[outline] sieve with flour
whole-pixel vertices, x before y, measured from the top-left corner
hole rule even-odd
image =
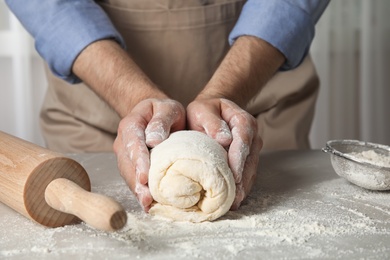
[[[371,190],[390,190],[390,147],[386,145],[372,143],[355,140],[331,140],[326,143],[326,147],[321,150],[330,154],[332,166],[337,174],[352,183],[361,187]]]

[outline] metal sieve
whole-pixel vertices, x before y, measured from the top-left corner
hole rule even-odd
[[[326,143],[326,147],[321,150],[327,153],[330,153],[331,157],[331,163],[336,173],[352,183],[361,187],[372,190],[390,190],[390,167],[384,167],[377,164],[365,161],[352,153],[360,153],[366,151],[373,151],[378,154],[388,158],[390,155],[390,147],[385,145],[359,141],[357,140],[331,140]]]

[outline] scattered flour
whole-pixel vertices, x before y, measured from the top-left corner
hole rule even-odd
[[[200,223],[176,222],[147,215],[137,210],[128,212],[128,223],[122,231],[115,233],[98,233],[97,236],[120,241],[137,252],[140,258],[166,259],[158,253],[163,251],[169,256],[184,258],[231,258],[249,256],[255,252],[272,252],[273,256],[278,255],[283,258],[289,259],[285,256],[287,250],[293,255],[305,255],[309,258],[324,258],[335,255],[343,246],[343,240],[353,237],[361,237],[371,234],[386,236],[390,235],[389,222],[382,219],[390,220],[390,207],[380,204],[386,200],[388,194],[379,194],[374,195],[356,187],[348,184],[343,179],[335,179],[317,185],[308,190],[293,190],[289,192],[266,192],[262,190],[254,191],[239,211],[229,212],[223,217],[217,221]],[[347,251],[340,254],[340,259],[349,254]],[[365,243],[364,239],[356,239],[356,243]],[[330,245],[329,241],[337,241]],[[351,249],[357,245],[351,245]],[[389,252],[386,246],[385,252]]]
[[[359,188],[334,175],[329,174],[329,167],[325,175],[321,171],[321,167],[315,160],[307,164],[319,171],[313,172],[312,183],[304,186],[306,179],[298,179],[302,176],[293,172],[294,165],[286,167],[278,165],[279,171],[263,172],[247,200],[238,211],[231,211],[221,218],[213,222],[194,223],[170,221],[143,213],[135,199],[122,181],[107,179],[93,186],[95,191],[114,197],[126,208],[128,215],[128,222],[121,231],[110,233],[94,230],[83,223],[76,225],[52,229],[37,225],[21,216],[6,212],[0,216],[0,258],[23,259],[31,258],[48,259],[80,258],[87,259],[235,259],[251,259],[255,258],[268,259],[349,259],[353,258],[370,259],[388,259],[390,255],[390,215],[389,192],[374,192]],[[6,232],[12,226],[12,233]],[[99,172],[105,170],[101,165]]]

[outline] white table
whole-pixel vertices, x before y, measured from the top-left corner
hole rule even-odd
[[[287,151],[263,154],[255,187],[247,200],[237,212],[230,212],[218,221],[198,224],[174,222],[152,217],[142,212],[135,199],[122,180],[117,169],[115,156],[110,153],[69,155],[81,163],[89,173],[94,191],[116,198],[125,208],[128,213],[128,223],[123,230],[113,233],[96,231],[83,223],[76,225],[52,229],[43,227],[20,215],[4,205],[0,203],[0,258],[19,259],[97,259],[211,259],[219,258],[229,259],[301,259],[348,259],[353,258],[390,259],[390,193],[368,191],[353,185],[338,177],[331,168],[329,156],[319,151]]]

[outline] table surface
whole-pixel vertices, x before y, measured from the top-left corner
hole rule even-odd
[[[174,222],[148,215],[142,212],[135,199],[121,178],[117,169],[115,156],[111,153],[87,154],[73,154],[69,156],[82,164],[90,175],[93,191],[113,197],[124,206],[128,214],[128,222],[122,230],[112,233],[97,231],[83,223],[57,228],[47,228],[33,222],[0,203],[0,258],[21,259],[68,259],[72,257],[87,259],[213,259],[217,258],[232,259],[238,258],[249,259],[257,258],[266,259],[348,259],[352,258],[390,259],[390,193],[369,191],[356,186],[337,176],[331,167],[329,155],[317,150],[275,152],[262,154],[257,181],[249,197],[238,211],[228,213],[217,221],[197,224],[182,222]]]

